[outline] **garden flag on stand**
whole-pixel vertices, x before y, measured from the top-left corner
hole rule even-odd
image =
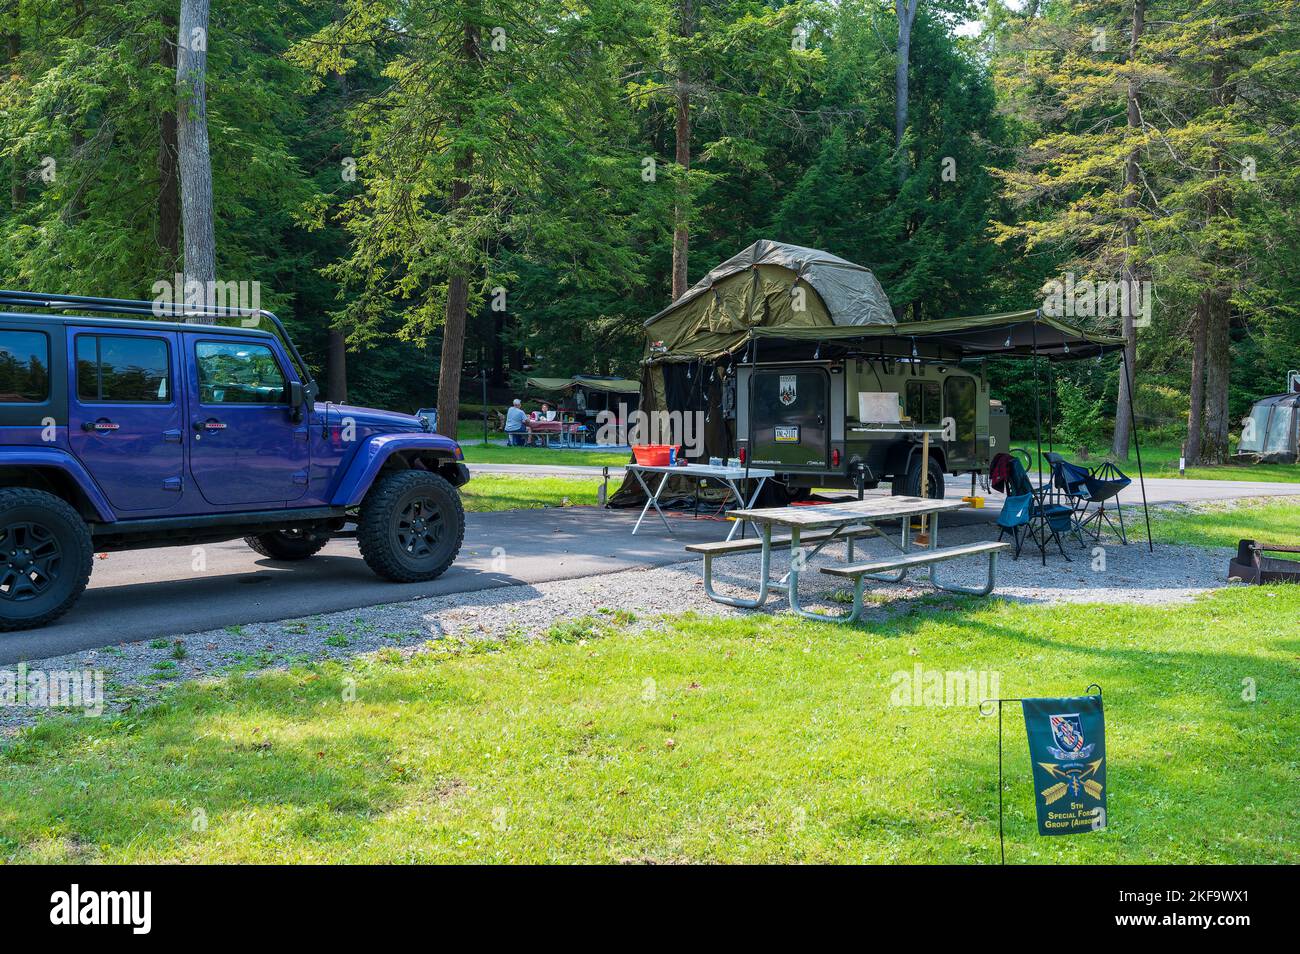
[[[1081,697],[1049,699],[1022,699],[1033,776],[1039,831],[1040,835],[1064,835],[1103,829],[1106,825],[1106,776],[1103,705],[1100,694]]]

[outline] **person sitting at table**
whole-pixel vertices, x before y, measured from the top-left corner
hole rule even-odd
[[[556,416],[555,411],[551,410],[547,402],[542,402],[539,415],[539,419],[546,421],[554,421]]]
[[[522,409],[520,399],[514,399],[506,415],[506,420],[504,429],[507,435],[508,443],[512,446],[520,446],[525,443],[526,429],[526,415]]]

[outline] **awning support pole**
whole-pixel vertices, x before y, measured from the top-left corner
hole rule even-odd
[[[1041,401],[1038,364],[1037,331],[1037,315],[1031,325],[1033,355],[1032,359],[1034,380],[1035,402],[1036,434],[1038,485],[1038,493],[1042,497],[1036,496],[1032,506],[1036,506],[1040,512],[1040,519],[1046,521],[1045,504],[1045,496],[1042,491],[1043,485],[1041,434]],[[1040,548],[1042,566],[1046,566],[1046,538]]]
[[[1138,435],[1136,425],[1133,388],[1130,368],[1127,362],[1125,351],[1121,350],[1121,362],[1124,369],[1129,398],[1130,425],[1139,471],[1139,481],[1142,495],[1144,512],[1148,539],[1149,552],[1153,552],[1153,544],[1142,462]]]

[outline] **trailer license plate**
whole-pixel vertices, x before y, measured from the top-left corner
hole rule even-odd
[[[777,426],[775,429],[775,442],[782,443],[799,443],[799,426]]]

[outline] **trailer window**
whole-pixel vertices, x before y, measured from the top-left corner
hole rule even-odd
[[[940,389],[937,382],[917,381],[908,381],[906,389],[905,410],[912,423],[927,427],[938,427],[941,423]]]
[[[946,414],[955,421],[955,439],[952,443],[952,450],[961,457],[973,457],[976,451],[975,442],[976,420],[976,386],[973,378],[963,377],[950,377],[944,382]]]

